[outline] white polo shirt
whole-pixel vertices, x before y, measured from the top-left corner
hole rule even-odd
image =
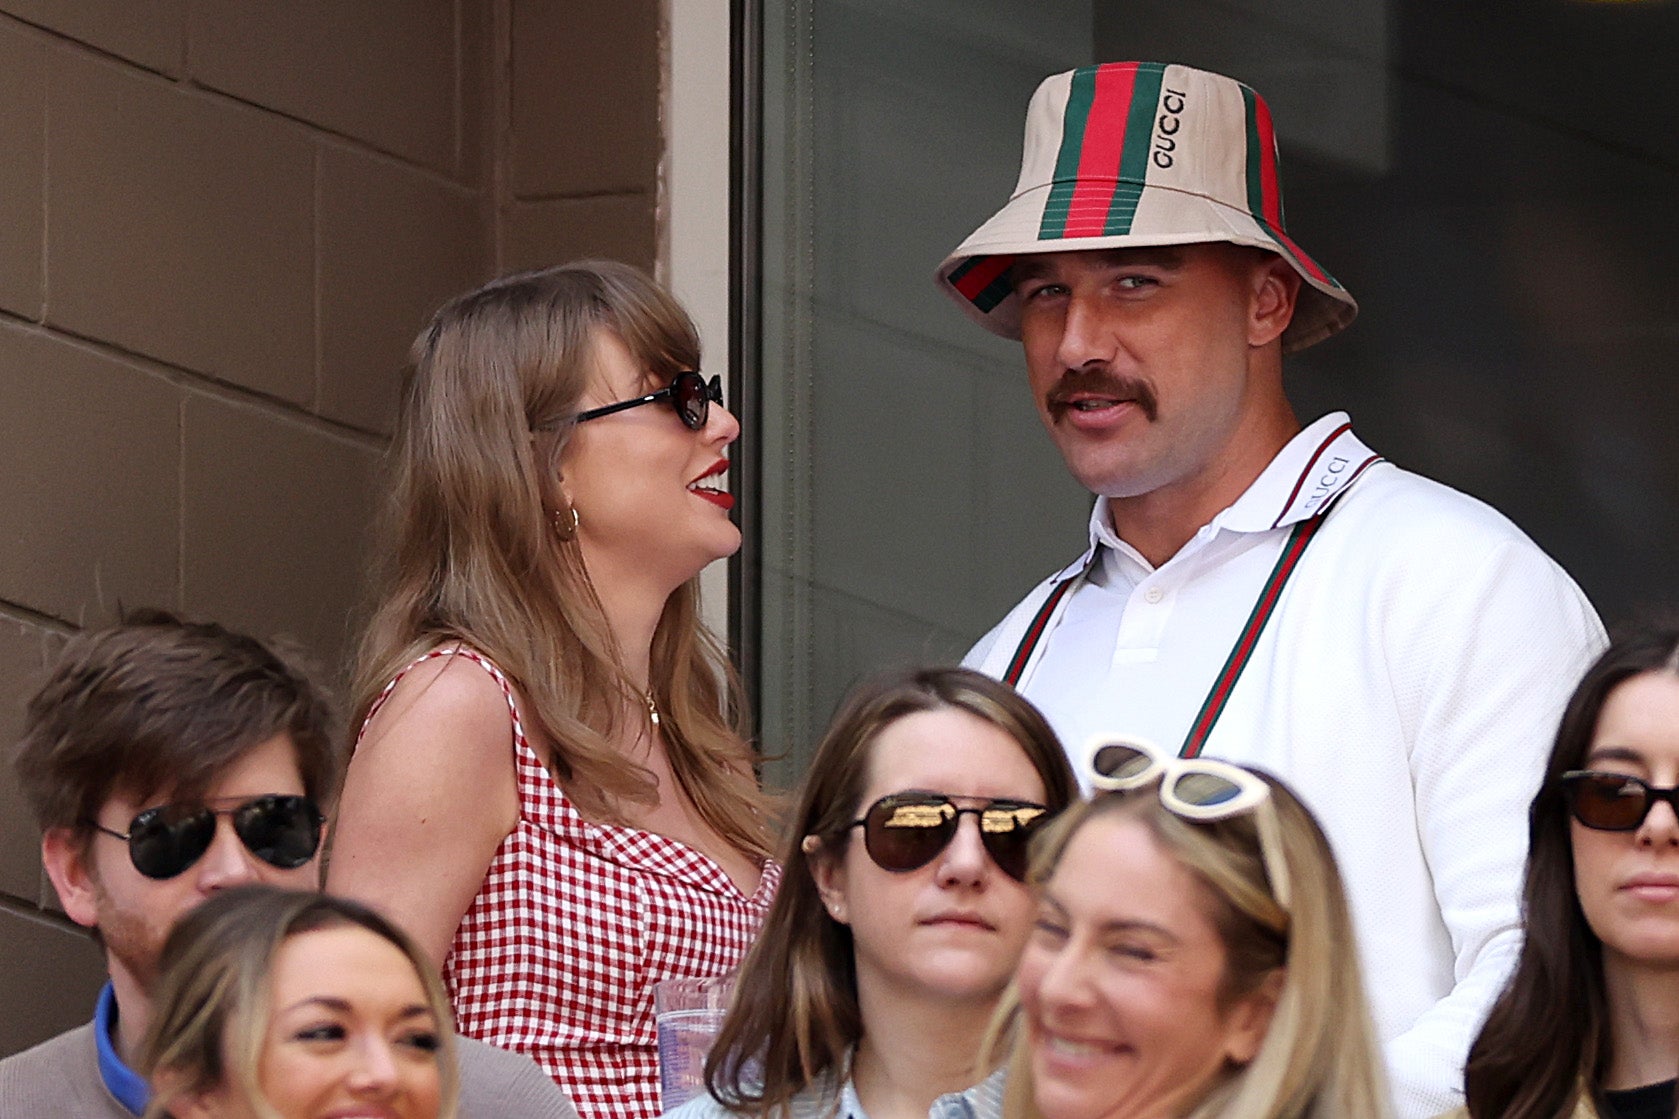
[[[1519,949],[1518,901],[1526,844],[1526,813],[1567,696],[1605,641],[1596,613],[1573,581],[1506,518],[1473,498],[1383,462],[1352,434],[1346,414],[1334,412],[1295,436],[1244,494],[1157,569],[1112,532],[1105,498],[1095,502],[1086,555],[1037,588],[969,653],[966,663],[1001,679],[1056,583],[1095,562],[1048,623],[1016,686],[1045,713],[1079,766],[1089,737],[1118,731],[1178,750],[1241,633],[1294,525],[1328,505],[1326,518],[1301,557],[1201,753],[1263,768],[1288,780],[1323,823],[1346,880],[1371,1002],[1402,1116],[1429,1117],[1459,1103],[1466,1050]]]

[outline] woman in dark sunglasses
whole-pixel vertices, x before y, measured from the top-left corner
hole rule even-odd
[[[1392,1111],[1361,979],[1348,904],[1329,844],[1315,819],[1283,783],[1257,771],[1218,761],[1179,758],[1138,740],[1116,739],[1089,745],[1095,797],[1059,817],[1035,844],[1029,879],[1038,896],[1037,914],[1016,975],[1017,1009],[1000,1017],[999,1034],[1014,1033],[1005,1115],[1014,1119],[1381,1119]]]
[[[1670,1118],[1676,1114],[1675,1077],[1679,1070],[1679,791],[1679,626],[1619,636],[1585,674],[1564,711],[1541,788],[1532,802],[1529,819],[1530,847],[1524,882],[1525,943],[1514,973],[1470,1051],[1466,1072],[1466,1113],[1475,1119]]]
[[[737,994],[706,1065],[709,1092],[676,1111],[686,1119],[734,1115],[812,1119],[833,1115],[931,1114],[949,1093],[965,1093],[938,1108],[962,1104],[975,1119],[997,1115],[1002,1084],[978,1063],[979,1042],[1007,982],[1030,922],[1031,902],[1022,879],[1030,837],[1077,794],[1064,751],[1036,709],[1004,685],[962,668],[931,668],[890,675],[860,686],[848,697],[818,748],[805,780],[782,854],[788,873],[758,942],[743,964]]]
[[[503,278],[449,302],[417,341],[392,453],[394,472],[383,596],[363,644],[356,692],[361,732],[341,803],[328,885],[392,914],[441,964],[462,1034],[530,1053],[573,1097],[584,1119],[654,1116],[660,1110],[651,987],[661,979],[718,976],[733,970],[753,939],[778,881],[737,683],[720,646],[700,622],[697,575],[739,548],[740,533],[729,517],[726,449],[740,432],[715,379],[701,374],[698,334],[682,307],[643,274],[625,265],[588,261]]]

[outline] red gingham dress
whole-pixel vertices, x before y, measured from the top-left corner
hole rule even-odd
[[[755,937],[781,878],[780,864],[767,860],[754,894],[743,895],[715,861],[680,842],[645,830],[586,822],[529,745],[509,682],[495,665],[474,649],[446,647],[421,656],[393,680],[370,711],[369,719],[403,674],[429,658],[458,654],[483,667],[500,685],[509,705],[520,805],[519,822],[497,849],[482,885],[458,928],[442,971],[461,1034],[529,1055],[571,1096],[582,1119],[652,1119],[661,1113],[651,984],[666,978],[720,976],[736,968]]]

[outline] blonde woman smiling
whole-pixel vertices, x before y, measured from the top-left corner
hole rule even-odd
[[[1117,739],[1093,745],[1091,769],[1097,795],[1051,824],[1035,846],[1030,879],[1038,893],[1037,917],[1018,968],[1019,1028],[1009,1087],[1009,1115],[1049,1119],[1377,1119],[1391,1113],[1361,983],[1350,917],[1329,844],[1311,815],[1279,780],[1232,764],[1166,755],[1144,741]]]
[[[458,1081],[447,1004],[434,968],[410,939],[361,905],[321,895],[256,886],[222,892],[182,919],[163,950],[153,1023],[140,1061],[154,1088],[146,1119],[332,1119],[352,1115],[376,1115],[389,1119],[454,1119]]]

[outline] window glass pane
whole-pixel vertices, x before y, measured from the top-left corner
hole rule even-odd
[[[793,773],[849,683],[886,663],[957,659],[1010,600],[1056,565],[1081,532],[1088,502],[1038,428],[1015,346],[976,330],[932,285],[933,269],[979,221],[1006,198],[1016,175],[1024,104],[1043,75],[1090,62],[1093,23],[1089,0],[796,0],[764,7],[764,248],[762,625],[757,696],[766,750],[791,750]]]

